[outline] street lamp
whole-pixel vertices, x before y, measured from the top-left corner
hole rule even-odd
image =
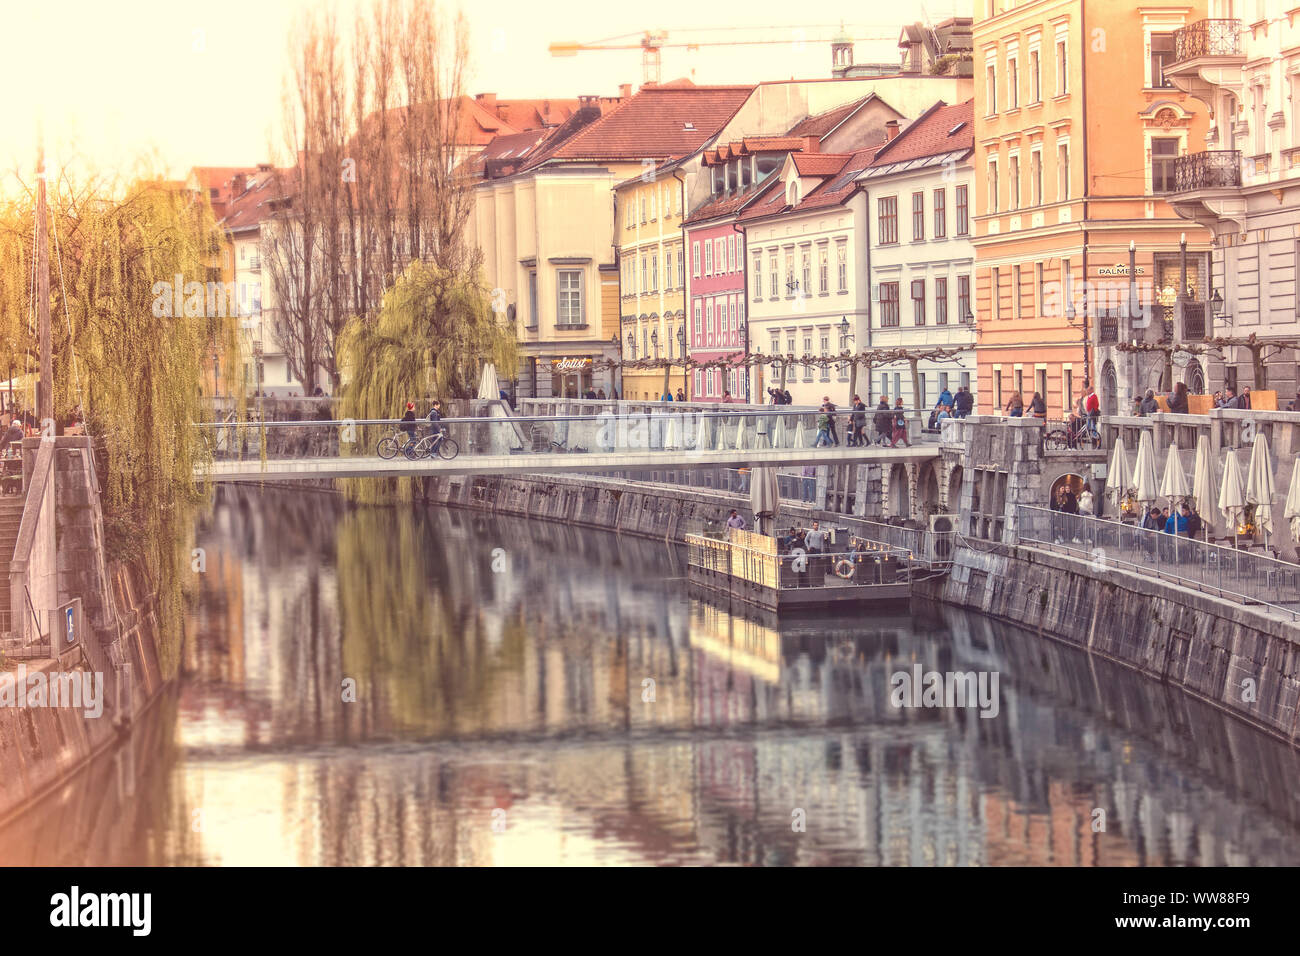
[[[622,351],[622,340],[616,332],[611,339],[611,345],[613,349],[617,349],[619,353],[619,369],[621,369],[623,356]],[[617,394],[620,390],[617,386],[616,377],[612,369],[611,374],[611,392]],[[611,398],[616,397],[612,393]]]
[[[686,340],[685,321],[683,317],[682,324],[678,327],[677,337],[679,344],[679,349],[683,362],[683,394],[684,398],[689,398],[689,391],[687,378],[688,374],[688,364],[686,354]]]
[[[1215,289],[1211,295],[1210,302],[1214,316],[1223,316],[1225,303],[1223,296],[1219,290]]]
[[[742,360],[746,360],[748,356],[748,326],[742,318],[739,323],[738,331],[742,339]],[[748,365],[743,365],[745,403],[749,404],[750,400],[749,371]]]
[[[651,329],[650,339],[654,352],[654,357],[658,358],[658,347],[659,343],[658,339],[657,328]]]

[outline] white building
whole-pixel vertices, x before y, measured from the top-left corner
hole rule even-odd
[[[918,361],[916,382],[907,361],[872,370],[872,384],[858,388],[869,405],[886,394],[891,403],[901,394],[907,407],[932,408],[945,389],[955,396],[960,386],[976,391],[975,327],[971,302],[974,251],[971,241],[972,205],[973,101],[950,107],[939,101],[879,150],[857,181],[868,209],[871,234],[868,256],[871,319],[867,334],[856,351],[905,348],[910,350],[963,349],[955,361]]]

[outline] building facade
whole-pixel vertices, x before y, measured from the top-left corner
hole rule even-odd
[[[932,408],[944,391],[954,395],[963,385],[979,398],[972,300],[974,249],[971,241],[973,216],[972,157],[974,149],[973,102],[950,106],[939,102],[880,150],[858,181],[866,195],[872,233],[869,251],[872,316],[864,348],[926,351],[938,348],[956,350],[955,361],[918,360],[914,381],[911,363],[902,362],[872,370],[870,382],[858,388],[867,403],[884,395],[892,402],[900,395],[908,407]]]
[[[1205,4],[1133,6],[1096,0],[980,0],[973,30],[975,70],[976,311],[981,412],[1002,411],[1015,390],[1027,404],[1034,391],[1044,394],[1050,418],[1061,418],[1090,382],[1096,386],[1106,413],[1128,408],[1131,397],[1181,376],[1199,387],[1204,370],[1186,366],[1173,375],[1163,356],[1185,331],[1174,321],[1180,299],[1205,295],[1210,236],[1177,216],[1167,200],[1174,188],[1173,163],[1203,142],[1209,119],[1203,104],[1173,86],[1163,68],[1172,33],[1205,15]],[[1165,353],[1122,350],[1118,345],[1141,340],[1166,349]],[[1180,241],[1185,234],[1187,287],[1180,293],[1184,263]],[[1130,242],[1135,266],[1129,273]]]
[[[1239,345],[1205,357],[1210,388],[1249,385],[1256,390],[1276,390],[1283,409],[1299,388],[1296,342],[1300,339],[1300,138],[1300,26],[1293,5],[1279,0],[1210,0],[1208,18],[1189,23],[1174,32],[1164,72],[1171,82],[1203,103],[1213,118],[1206,136],[1206,149],[1179,158],[1175,163],[1174,210],[1211,231],[1214,237],[1209,294],[1183,304],[1189,318],[1206,336],[1242,340],[1253,334],[1266,344],[1257,351]]]

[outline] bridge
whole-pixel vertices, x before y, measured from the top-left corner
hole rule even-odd
[[[574,416],[506,416],[444,419],[441,424],[456,447],[455,457],[386,458],[377,453],[381,441],[396,433],[400,420],[356,420],[200,423],[212,460],[195,468],[195,479],[200,482],[291,481],[368,477],[400,477],[614,471],[735,467],[917,463],[939,458],[938,434],[922,434],[920,413],[906,412],[912,446],[870,445],[846,448],[848,414],[837,412],[839,446],[815,447],[817,412],[804,409],[748,409],[721,412],[644,412]],[[873,409],[867,413],[866,437],[872,434]],[[427,423],[420,421],[418,435],[427,433]]]

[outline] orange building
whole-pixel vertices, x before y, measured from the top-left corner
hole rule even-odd
[[[1044,393],[1050,418],[1060,418],[1092,379],[1107,413],[1127,408],[1131,394],[1168,384],[1164,358],[1156,353],[1121,352],[1114,347],[1124,340],[1172,337],[1183,266],[1179,237],[1187,239],[1187,296],[1204,301],[1210,234],[1175,215],[1165,197],[1174,191],[1173,162],[1188,152],[1203,149],[1209,117],[1203,104],[1172,86],[1163,69],[1173,58],[1173,31],[1206,16],[1206,0],[1174,5],[1140,5],[1121,0],[978,0],[973,33],[975,81],[976,299],[979,412],[1001,412],[1014,390],[1020,391],[1027,406],[1034,391]],[[1135,277],[1130,291],[1129,244],[1134,243]],[[1183,367],[1175,376],[1192,378],[1195,370]],[[1130,292],[1142,305],[1130,314]]]

